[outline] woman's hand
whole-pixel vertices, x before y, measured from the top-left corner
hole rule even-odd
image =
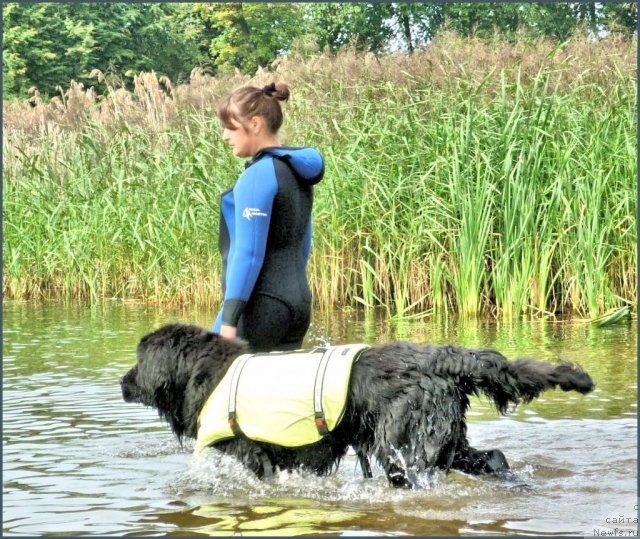
[[[222,325],[219,332],[219,335],[223,337],[228,339],[232,339],[236,337],[237,333],[237,328],[232,326],[224,325]]]

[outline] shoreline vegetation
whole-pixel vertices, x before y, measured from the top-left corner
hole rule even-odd
[[[232,184],[243,166],[222,143],[214,106],[229,90],[246,83],[262,85],[275,80],[291,84],[292,100],[285,106],[284,144],[317,146],[326,159],[325,179],[315,189],[313,252],[308,272],[316,307],[381,307],[397,318],[430,314],[495,317],[572,315],[591,318],[637,302],[637,123],[636,41],[613,36],[596,42],[577,38],[562,44],[548,40],[486,41],[445,33],[412,55],[374,56],[349,49],[313,56],[295,52],[250,77],[237,72],[213,78],[194,69],[189,84],[177,85],[152,73],[137,73],[133,92],[98,71],[92,76],[109,84],[104,97],[74,83],[46,104],[35,90],[30,101],[5,102],[3,138],[3,296],[10,300],[73,299],[96,303],[108,298],[206,305],[214,312],[221,299],[217,227],[220,194]]]

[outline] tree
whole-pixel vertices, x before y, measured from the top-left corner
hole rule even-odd
[[[134,70],[153,71],[165,75],[174,81],[180,81],[186,79],[194,67],[203,67],[212,66],[208,51],[202,49],[202,36],[204,29],[202,22],[194,13],[192,7],[187,4],[162,3],[139,5],[140,10],[128,29],[131,37],[131,46],[136,58]]]
[[[633,1],[628,3],[613,4],[607,3],[603,5],[603,14],[605,27],[610,31],[624,33],[622,34],[630,35],[637,31],[638,23],[638,5]]]
[[[213,34],[209,51],[214,64],[221,69],[238,68],[246,72],[254,72],[259,66],[266,67],[280,54],[289,49],[293,41],[304,33],[304,28],[301,24],[301,10],[299,4],[229,3],[227,4],[200,4],[197,8],[200,17],[209,24]]]
[[[503,3],[495,2],[490,4],[474,3],[451,3],[441,4],[443,15],[450,27],[462,35],[469,35],[474,33],[480,37],[489,37],[496,31],[503,37],[514,39],[518,29],[525,29],[530,35],[552,37],[563,41],[582,28],[593,36],[599,36],[602,30],[614,29],[629,34],[636,30],[637,18],[637,6],[633,3],[615,4],[588,2],[575,3],[567,2],[537,3]]]
[[[307,32],[315,37],[317,45],[322,49],[326,47],[334,51],[345,45],[355,44],[358,50],[378,52],[382,50],[393,36],[393,30],[389,20],[392,14],[390,4],[349,3],[339,4],[318,4],[305,4],[304,11],[308,28]]]
[[[92,35],[94,28],[90,21],[79,21],[72,18],[73,11],[81,9],[82,5],[36,4],[17,4],[12,3],[3,5],[3,89],[5,93],[26,95],[29,88],[35,85],[45,94],[54,92],[57,85],[65,84],[86,70],[96,43]]]
[[[489,38],[497,32],[503,37],[509,39],[515,39],[517,31],[522,28],[527,29],[531,35],[544,36],[554,36],[562,40],[566,39],[577,23],[576,17],[571,4],[567,3],[545,4],[529,4],[499,3],[494,2],[487,4],[443,4],[443,16],[449,27],[464,36],[473,34],[483,38]]]
[[[36,86],[45,98],[54,94],[58,86],[67,87],[72,79],[87,84],[98,85],[87,76],[94,69],[118,76],[128,71],[154,71],[175,81],[186,78],[195,66],[212,70],[238,68],[245,72],[253,72],[260,66],[265,67],[297,42],[315,50],[327,48],[334,51],[345,45],[355,45],[358,50],[374,52],[403,49],[410,53],[417,47],[426,45],[445,25],[464,36],[492,37],[496,32],[503,38],[516,39],[518,30],[524,28],[533,36],[551,36],[563,41],[582,27],[595,37],[608,30],[633,35],[637,26],[637,3],[614,3],[452,3],[441,1],[433,3],[278,3],[155,4],[118,2],[108,3],[3,3],[3,90],[5,96],[26,95],[30,87]]]
[[[208,63],[208,56],[200,50],[200,27],[189,6],[180,4],[138,4],[116,3],[94,4],[85,3],[63,4],[50,3],[32,4],[6,3],[3,7],[3,88],[5,95],[25,95],[29,87],[36,86],[43,96],[55,94],[57,86],[67,87],[71,79],[88,84],[97,84],[87,77],[93,68],[121,75],[128,70],[138,71],[153,70],[174,80],[189,73],[193,67]]]
[[[394,3],[391,7],[392,22],[396,35],[402,36],[403,44],[408,52],[412,53],[417,46],[426,45],[434,36],[437,29],[441,27],[444,21],[444,11],[442,5],[434,4]]]

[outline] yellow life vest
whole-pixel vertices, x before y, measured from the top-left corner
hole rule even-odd
[[[206,447],[216,442],[233,437],[241,431],[249,439],[290,447],[295,447],[317,442],[340,422],[345,411],[351,368],[359,353],[369,346],[362,344],[351,344],[291,352],[275,352],[264,354],[245,354],[236,359],[208,399],[199,416],[197,440],[194,452],[198,454]]]

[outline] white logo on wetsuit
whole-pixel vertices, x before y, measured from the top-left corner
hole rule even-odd
[[[242,216],[248,220],[252,220],[250,219],[255,216],[260,216],[265,217],[268,215],[267,214],[263,212],[262,213],[260,209],[256,208],[248,208],[248,207],[243,210],[242,215]]]

